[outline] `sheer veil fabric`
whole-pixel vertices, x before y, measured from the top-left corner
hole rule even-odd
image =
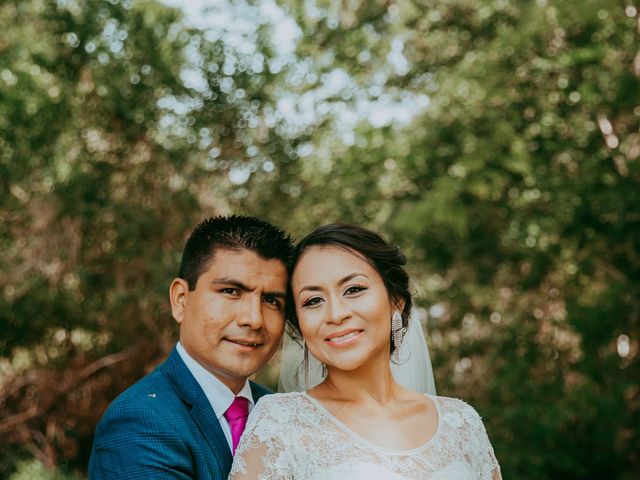
[[[432,395],[436,394],[435,382],[428,348],[419,318],[413,311],[408,324],[408,329],[397,355],[394,355],[390,364],[393,376],[398,383],[411,390]],[[305,382],[305,375],[303,371],[303,346],[286,332],[281,357],[280,374],[278,388],[278,392],[299,392],[307,390],[318,384],[324,379],[322,363],[309,352],[309,362],[308,374]]]

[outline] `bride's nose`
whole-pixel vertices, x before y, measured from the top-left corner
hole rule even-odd
[[[351,317],[351,311],[347,303],[340,295],[331,299],[329,303],[328,314],[328,319],[327,319],[330,323],[339,324],[343,323],[347,319]]]

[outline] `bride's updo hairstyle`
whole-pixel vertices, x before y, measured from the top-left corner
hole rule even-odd
[[[412,306],[412,296],[409,289],[409,277],[403,267],[406,263],[406,258],[401,252],[398,247],[387,242],[377,233],[359,226],[347,224],[329,224],[316,229],[299,242],[295,249],[292,273],[306,250],[312,247],[338,247],[363,259],[373,267],[381,277],[391,300],[394,305],[404,301],[404,307],[402,313],[402,325],[406,329]],[[287,306],[287,321],[292,338],[302,338],[291,290],[289,287]],[[396,348],[390,331],[392,353]]]

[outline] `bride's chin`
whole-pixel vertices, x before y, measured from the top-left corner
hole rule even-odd
[[[350,372],[355,371],[360,369],[367,364],[367,360],[363,359],[352,359],[346,360],[342,361],[336,361],[325,363],[328,371],[331,372],[332,370],[338,372]]]
[[[355,348],[338,351],[331,351],[321,350],[318,355],[313,354],[325,365],[328,370],[344,371],[347,372],[361,369],[364,367],[374,367],[374,365],[380,365],[384,364],[389,365],[388,353],[385,358],[383,346],[376,348]],[[385,350],[388,352],[388,345]]]

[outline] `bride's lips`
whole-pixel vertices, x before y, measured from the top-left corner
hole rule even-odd
[[[235,338],[225,338],[224,341],[231,343],[241,351],[249,352],[254,351],[264,344],[260,341],[251,339]]]
[[[349,346],[356,342],[361,336],[364,330],[356,329],[348,329],[332,333],[332,334],[325,338],[325,342],[333,347],[341,348]]]

